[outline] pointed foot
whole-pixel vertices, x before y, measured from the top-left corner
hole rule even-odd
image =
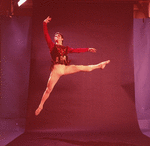
[[[38,107],[36,111],[35,112],[36,117],[38,115],[39,115],[43,108],[42,107]]]
[[[100,68],[103,69],[104,69],[106,65],[110,63],[110,60],[106,60],[108,61],[101,62],[99,65]]]

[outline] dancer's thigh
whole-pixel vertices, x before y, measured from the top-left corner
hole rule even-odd
[[[68,65],[70,66],[66,66],[64,73],[64,75],[75,73],[80,72],[78,71],[82,71],[84,66],[82,65]]]
[[[49,78],[47,85],[48,89],[52,90],[57,82],[61,76],[61,75],[56,72],[57,71],[52,71]]]

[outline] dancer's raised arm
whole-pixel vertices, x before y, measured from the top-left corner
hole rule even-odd
[[[43,29],[45,38],[47,43],[50,50],[50,52],[51,52],[54,46],[54,43],[52,41],[48,32],[47,23],[49,23],[51,20],[52,19],[48,16],[43,22]]]

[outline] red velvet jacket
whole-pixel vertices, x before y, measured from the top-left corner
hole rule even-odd
[[[47,23],[43,22],[43,28],[46,41],[50,50],[50,52],[52,59],[53,64],[63,64],[68,65],[69,63],[68,57],[67,54],[70,53],[74,53],[87,52],[89,48],[78,48],[74,49],[67,46],[63,46],[54,44],[51,39],[49,35],[47,27]]]

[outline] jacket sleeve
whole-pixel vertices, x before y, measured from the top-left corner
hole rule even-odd
[[[47,23],[43,22],[43,29],[45,38],[47,43],[50,50],[50,52],[51,52],[54,46],[54,44],[51,39],[48,32]]]
[[[68,47],[68,53],[75,53],[88,52],[88,49],[90,48],[72,48]]]

